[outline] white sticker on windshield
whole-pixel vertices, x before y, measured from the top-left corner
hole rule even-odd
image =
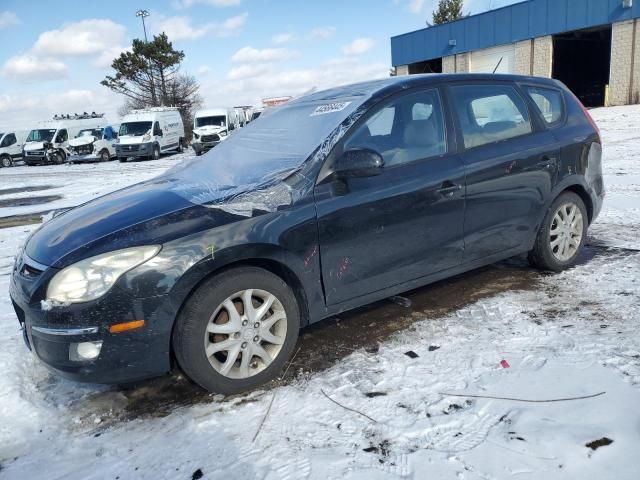
[[[316,116],[321,115],[338,112],[343,110],[352,102],[338,102],[336,103],[332,103],[318,106],[310,116]]]

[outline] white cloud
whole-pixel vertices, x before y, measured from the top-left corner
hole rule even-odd
[[[2,73],[5,77],[21,81],[50,80],[63,78],[67,76],[67,66],[61,61],[50,58],[39,58],[29,53],[24,55],[19,55],[9,58],[2,67]]]
[[[389,66],[384,63],[364,64],[353,58],[341,58],[322,63],[313,68],[284,70],[269,64],[242,66],[229,72],[226,78],[213,78],[202,84],[201,90],[207,105],[226,105],[230,103],[237,104],[260,105],[262,98],[274,96],[299,95],[310,91],[315,88],[322,89],[355,82],[388,77]]]
[[[259,64],[247,64],[236,67],[230,70],[227,75],[227,80],[238,80],[252,78],[264,75],[273,71],[273,67],[272,64]]]
[[[365,53],[375,46],[375,40],[368,38],[358,38],[349,44],[344,46],[342,49],[343,53],[348,56],[356,56],[361,55]]]
[[[232,17],[231,17],[224,21],[221,25],[216,28],[216,35],[219,37],[226,37],[236,35],[243,29],[247,19],[249,13],[245,13]]]
[[[424,0],[410,0],[409,3],[408,7],[410,12],[417,14],[422,12],[424,5]]]
[[[281,33],[272,36],[272,42],[277,45],[291,42],[294,38],[294,34],[292,33]]]
[[[206,76],[210,74],[212,70],[210,66],[206,65],[202,65],[198,67],[196,71],[198,75],[202,76]]]
[[[0,14],[0,30],[14,25],[19,25],[20,21],[15,13],[8,11],[2,11]]]
[[[327,26],[323,27],[319,27],[315,28],[309,33],[309,38],[314,39],[321,40],[328,39],[334,36],[336,32],[336,28],[332,26]]]
[[[120,56],[120,54],[126,51],[131,51],[131,47],[110,47],[105,50],[98,55],[93,62],[93,65],[99,68],[106,68],[110,67],[114,59]]]
[[[43,32],[38,38],[33,48],[35,54],[60,57],[71,56],[84,56],[100,54],[104,51],[124,43],[126,30],[124,26],[107,19],[88,19],[66,25],[62,28]]]
[[[3,118],[11,118],[11,125],[3,125],[12,128],[27,129],[31,128],[39,121],[50,119],[54,114],[93,111],[105,113],[108,120],[115,122],[118,118],[117,111],[123,98],[101,87],[94,90],[72,89],[65,91],[47,94],[19,93],[0,94],[0,113]]]
[[[212,31],[217,26],[213,23],[208,23],[196,27],[191,24],[191,20],[187,17],[183,16],[176,16],[163,18],[157,23],[152,24],[153,29],[159,33],[164,31],[171,41],[180,40],[193,40],[204,36]]]
[[[294,58],[298,55],[298,52],[285,48],[257,49],[249,46],[239,49],[231,58],[232,62],[237,63],[271,62],[288,60]]]
[[[237,6],[241,4],[243,0],[178,0],[173,4],[177,8],[188,8],[196,4],[200,4],[207,5],[219,8],[226,7]]]

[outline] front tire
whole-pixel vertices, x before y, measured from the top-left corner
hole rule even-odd
[[[12,158],[8,155],[5,155],[0,158],[0,165],[3,167],[11,167],[13,164]]]
[[[60,152],[54,152],[50,157],[53,164],[59,165],[64,163],[64,157],[62,153]]]
[[[103,150],[100,155],[100,161],[102,162],[106,162],[110,161],[110,155],[108,151],[107,150]]]
[[[292,290],[281,278],[265,270],[254,267],[242,267],[227,271],[206,281],[188,300],[178,318],[173,334],[173,347],[178,363],[187,376],[209,391],[224,394],[235,394],[257,387],[277,377],[292,353],[297,340],[300,322],[299,306]]]
[[[537,235],[534,247],[529,253],[529,262],[537,268],[559,272],[575,265],[578,256],[586,240],[588,225],[588,212],[582,199],[576,194],[572,192],[564,192],[554,201],[547,212]]]
[[[151,159],[154,160],[158,160],[160,157],[160,149],[158,145],[154,145],[152,154]]]

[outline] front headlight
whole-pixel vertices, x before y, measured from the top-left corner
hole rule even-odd
[[[119,250],[100,255],[83,260],[63,269],[53,277],[47,288],[47,301],[64,304],[85,302],[96,299],[104,295],[116,282],[120,277],[130,270],[144,263],[154,257],[160,250],[161,246],[145,246]]]
[[[193,133],[194,139],[198,140],[200,137],[197,133],[193,132],[195,133]]]
[[[227,131],[225,130],[223,131],[222,131],[218,134],[221,136],[225,136],[227,135]]]
[[[151,138],[151,135],[148,133],[146,133],[143,137],[142,141],[144,142],[148,142]]]

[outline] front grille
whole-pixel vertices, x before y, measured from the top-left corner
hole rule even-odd
[[[43,150],[32,150],[30,151],[26,151],[26,155],[28,156],[32,156],[41,157],[45,155],[45,151]]]
[[[72,149],[76,154],[81,155],[85,155],[93,153],[93,146],[91,145],[80,145],[82,146],[77,146]]]
[[[140,145],[135,144],[131,144],[129,145],[122,145],[121,148],[123,152],[132,152],[139,151],[140,149]]]
[[[216,142],[220,139],[219,135],[215,134],[211,135],[202,135],[201,137],[201,141],[204,143],[212,142]]]

